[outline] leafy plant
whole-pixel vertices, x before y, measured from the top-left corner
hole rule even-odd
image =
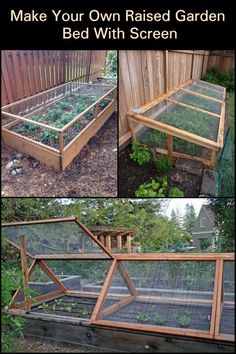
[[[226,87],[228,91],[233,91],[235,88],[235,74],[234,70],[231,70],[227,72],[221,72],[218,67],[212,67],[206,72],[202,79],[202,80],[206,81],[219,85]]]
[[[155,317],[155,322],[162,324],[165,324],[163,323],[167,320],[166,319],[165,315],[161,314],[157,314]]]
[[[117,75],[117,64],[118,66],[117,51],[115,50],[111,50],[107,52],[106,63],[105,74],[109,77],[116,77]]]
[[[151,159],[151,154],[147,146],[146,145],[142,145],[135,141],[132,145],[132,152],[129,157],[140,165],[142,165],[150,161]]]
[[[46,132],[45,130],[42,136],[42,141],[47,142],[51,140],[55,140],[53,141],[58,142],[59,140],[59,135],[57,131],[55,131],[47,130]]]
[[[89,314],[89,311],[85,308],[83,308],[82,313],[83,316],[85,316]]]
[[[51,307],[52,311],[55,312],[56,311],[57,303],[53,303]]]
[[[178,322],[181,327],[188,327],[189,324],[191,320],[191,317],[185,314],[181,315],[178,318]]]
[[[142,323],[146,323],[150,320],[150,316],[146,314],[140,314],[137,316],[137,320]]]
[[[168,183],[166,177],[161,178],[163,179],[159,179],[156,181],[153,179],[150,183],[146,183],[142,185],[140,185],[138,189],[135,193],[135,196],[138,197],[165,197],[165,194]]]
[[[73,308],[72,305],[68,305],[65,309],[67,312],[71,313]]]
[[[158,173],[162,174],[160,175],[167,174],[171,169],[173,164],[172,162],[172,158],[168,156],[162,155],[160,155],[154,160],[156,169]]]
[[[43,309],[43,310],[47,308],[48,308],[48,304],[46,303],[44,303],[40,305],[39,308],[39,309]]]
[[[18,316],[14,317],[5,312],[8,308],[9,303],[12,297],[12,292],[14,292],[17,288],[21,282],[21,275],[20,268],[16,268],[14,265],[14,268],[8,269],[3,265],[2,270],[1,284],[2,290],[1,295],[2,293],[1,302],[2,307],[1,322],[2,326],[1,327],[1,336],[2,352],[15,352],[19,346],[17,338],[19,337],[23,338],[24,322],[23,318]]]
[[[170,197],[184,197],[184,192],[182,191],[177,187],[174,187],[170,188],[168,195]]]

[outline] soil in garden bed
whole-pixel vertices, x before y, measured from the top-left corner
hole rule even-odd
[[[141,184],[148,182],[158,177],[164,177],[159,175],[156,171],[155,165],[153,161],[151,161],[146,164],[140,167],[135,161],[131,160],[129,156],[131,152],[131,145],[129,145],[120,152],[119,157],[119,197],[135,197],[135,192]],[[182,171],[174,167],[167,175],[168,186],[167,191],[172,187],[177,187],[183,191],[185,197],[198,197],[200,192],[201,177]]]
[[[158,326],[165,326],[169,327],[182,328],[180,321],[181,316],[186,315],[190,323],[183,328],[204,331],[209,331],[211,318],[211,306],[200,306],[194,305],[190,306],[186,304],[183,305],[179,304],[167,304],[163,303],[159,304],[155,303],[143,303],[134,301],[106,318],[108,320],[129,323]],[[232,334],[234,333],[234,308],[227,308],[229,309],[224,309],[221,321],[221,333]],[[157,322],[156,318],[157,314],[162,316],[163,323]],[[116,301],[112,301],[106,306],[111,306]]]
[[[113,114],[97,133],[90,140],[77,156],[63,172],[57,171],[41,163],[32,164],[32,160],[29,156],[23,155],[19,161],[21,168],[20,173],[13,175],[11,170],[6,169],[7,164],[11,162],[16,158],[17,152],[2,144],[2,196],[9,197],[13,197],[17,196],[22,197],[46,197],[50,196],[61,197],[80,197],[117,196],[117,114],[115,111]]]
[[[99,99],[99,97],[74,94],[65,97],[59,101],[47,107],[38,114],[36,114],[30,118],[32,120],[58,128],[62,128],[74,118]],[[24,136],[25,136],[54,148],[59,148],[59,134],[57,131],[53,131],[46,129],[42,129],[42,128],[30,123],[26,123],[22,122],[12,127],[11,130]],[[103,100],[98,105],[98,111],[94,108],[79,118],[77,122],[72,125],[69,129],[64,132],[64,144],[65,146],[75,137],[95,118],[96,114],[104,110],[109,103],[107,100]]]
[[[97,300],[96,298],[79,297],[67,296],[63,296],[63,297],[47,302],[32,308],[31,312],[35,312],[44,314],[51,314],[61,316],[67,316],[79,318],[90,319],[91,315],[96,304]]]

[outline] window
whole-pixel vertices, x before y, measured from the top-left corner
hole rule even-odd
[[[206,227],[206,219],[207,218],[203,217],[201,218],[200,219],[200,226],[201,228]]]

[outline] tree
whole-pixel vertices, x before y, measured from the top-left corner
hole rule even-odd
[[[209,203],[213,212],[215,216],[215,225],[217,228],[219,233],[218,236],[218,241],[220,250],[226,252],[230,252],[234,251],[235,247],[235,198],[209,198]]]
[[[183,229],[188,232],[191,233],[192,233],[193,228],[195,224],[197,216],[196,218],[196,215],[195,210],[192,204],[186,204],[185,209],[185,215],[183,217]]]
[[[173,224],[174,228],[180,228],[181,222],[181,218],[179,214],[178,209],[176,212],[173,208],[171,212],[170,222]]]

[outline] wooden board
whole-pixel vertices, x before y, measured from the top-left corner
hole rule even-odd
[[[41,162],[46,164],[51,167],[55,168],[56,170],[60,170],[60,155],[56,151],[56,149],[51,148],[47,147],[28,138],[2,128],[2,137],[4,144],[10,147],[15,150],[27,155],[29,155],[35,158]]]
[[[64,341],[68,343],[81,344],[97,347],[96,351],[100,348],[105,348],[104,352],[111,350],[123,352],[139,353],[151,353],[155,352],[166,353],[181,353],[185,352],[196,353],[229,353],[234,352],[234,347],[233,343],[229,343],[222,341],[196,340],[191,338],[187,338],[168,334],[154,334],[142,332],[137,332],[129,330],[113,329],[102,327],[97,327],[68,323],[66,319],[54,320],[48,318],[41,319],[39,315],[26,315],[25,330],[26,336],[31,336],[46,339],[60,341]]]
[[[79,134],[66,146],[63,153],[62,162],[62,169],[63,171],[78,154],[81,150],[87,143],[97,132],[103,125],[108,119],[111,116],[115,109],[115,102],[113,99],[112,102],[99,114],[97,118],[93,119]]]

